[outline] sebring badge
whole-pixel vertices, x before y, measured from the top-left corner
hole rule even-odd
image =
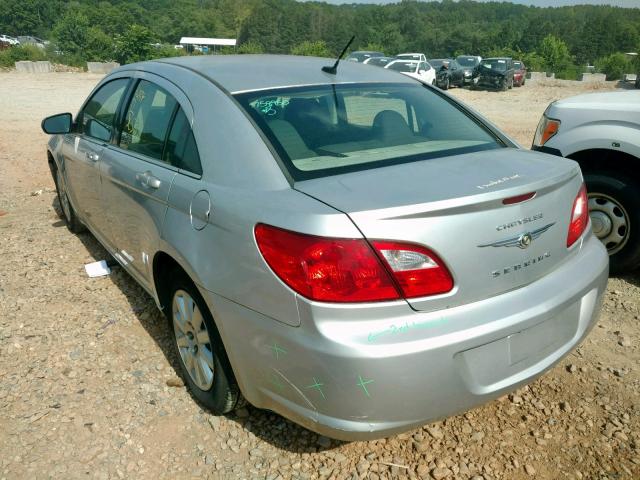
[[[508,239],[486,244],[478,245],[478,247],[518,247],[522,249],[528,248],[534,240],[538,238],[552,227],[556,223],[554,222],[532,231],[524,233],[520,235],[512,237]]]

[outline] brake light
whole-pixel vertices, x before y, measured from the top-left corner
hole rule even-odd
[[[571,216],[567,240],[567,247],[571,247],[582,235],[586,229],[589,221],[588,204],[587,194],[585,185],[583,183],[577,196],[574,201]]]
[[[418,245],[396,242],[374,240],[372,244],[382,257],[399,285],[405,298],[413,298],[446,293],[453,289],[453,279],[447,268],[439,257],[427,248]]]
[[[534,145],[538,146],[542,146],[548,142],[552,137],[556,135],[559,130],[561,123],[559,120],[551,119],[543,115],[538,125],[534,139]]]
[[[373,241],[374,251],[365,239],[328,238],[303,234],[259,223],[255,228],[256,241],[263,258],[278,277],[287,285],[299,294],[312,300],[331,302],[375,302],[432,295],[449,291],[453,288],[453,281],[449,272],[437,256],[424,247],[399,242]]]

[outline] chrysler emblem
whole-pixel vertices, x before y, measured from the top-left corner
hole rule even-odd
[[[556,223],[554,222],[532,231],[523,233],[517,236],[512,237],[505,240],[495,242],[486,244],[478,245],[478,247],[518,247],[522,249],[528,248],[534,240],[538,238],[552,227]]]

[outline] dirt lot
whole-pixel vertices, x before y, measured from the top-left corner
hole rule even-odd
[[[82,265],[105,257],[105,252],[89,234],[74,236],[67,231],[56,212],[57,204],[45,159],[45,137],[38,126],[44,115],[76,109],[100,77],[86,74],[61,73],[36,75],[0,74],[0,340],[0,479],[29,478],[336,478],[465,478],[483,479],[564,478],[640,478],[640,350],[638,346],[640,275],[611,280],[601,320],[584,344],[541,379],[520,391],[467,413],[389,439],[370,442],[340,443],[315,435],[271,413],[249,407],[227,417],[215,417],[200,409],[177,379],[174,360],[170,357],[165,322],[150,299],[119,267],[107,278],[87,279]],[[549,101],[597,88],[575,82],[550,82],[499,93],[452,90],[453,94],[483,113],[527,147],[539,118]],[[611,83],[599,88],[616,88]]]

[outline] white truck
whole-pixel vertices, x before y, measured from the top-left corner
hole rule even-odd
[[[593,231],[605,245],[610,255],[610,271],[615,274],[628,272],[640,266],[640,91],[624,91],[579,95],[554,102],[549,105],[539,122],[531,149],[572,159],[580,164],[587,186],[590,214]]]

